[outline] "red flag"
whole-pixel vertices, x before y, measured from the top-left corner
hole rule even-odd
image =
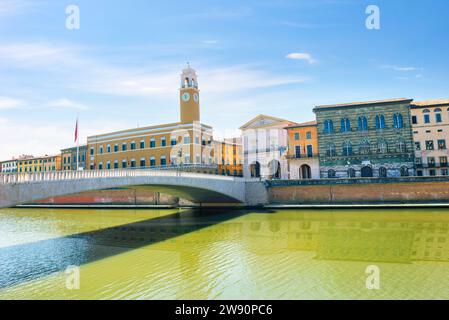
[[[74,140],[75,144],[78,140],[78,117],[76,121],[75,134],[75,142]]]

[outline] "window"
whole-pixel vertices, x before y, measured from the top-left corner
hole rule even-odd
[[[131,168],[135,168],[136,166],[136,161],[137,160],[133,159],[131,161]]]
[[[441,113],[436,113],[435,115],[436,119],[435,117],[437,123],[441,123],[442,121],[442,117]]]
[[[351,168],[349,169],[348,170],[348,177],[350,178],[354,178],[356,177],[356,173],[355,169]]]
[[[140,149],[145,149],[145,142],[146,141],[142,140],[140,142]]]
[[[127,149],[127,145],[128,144],[124,143],[122,145],[122,151],[126,151]]]
[[[436,176],[436,170],[429,170],[429,175],[432,176]]]
[[[102,146],[100,146],[100,154],[103,154],[104,152],[104,147]]]
[[[402,114],[401,114],[398,113],[393,115],[393,127],[397,129],[400,129],[404,127],[403,118]]]
[[[177,140],[176,137],[171,137],[171,138],[170,142],[171,146],[175,146],[177,144]]]
[[[440,139],[442,140],[438,140],[438,149],[441,150],[445,150],[446,148],[446,143],[444,139]]]
[[[333,121],[331,120],[326,120],[324,123],[324,133],[329,134],[333,133],[334,130],[333,125]]]
[[[156,146],[155,138],[154,140],[153,137],[150,141],[150,148],[155,148]]]
[[[156,162],[155,157],[151,157],[150,160],[150,167],[152,167],[156,166]]]
[[[190,144],[190,136],[189,135],[185,135],[184,138],[184,144]]]
[[[302,146],[298,145],[296,146],[295,147],[295,157],[297,158],[301,158],[301,147]]]
[[[162,147],[166,147],[166,139],[167,138],[163,137],[161,139],[161,145]]]
[[[311,145],[307,145],[307,156],[310,157],[308,158],[313,157],[313,146]]]
[[[145,158],[141,158],[140,161],[140,167],[146,167],[146,162]]]
[[[349,142],[344,142],[342,147],[343,155],[344,156],[352,156],[353,152],[352,148],[352,144]]]
[[[385,119],[384,115],[376,115],[375,121],[376,123],[376,129],[385,129]]]
[[[92,146],[90,149],[90,155],[93,156],[94,154],[94,149]]]
[[[358,118],[358,130],[361,131],[367,131],[368,129],[368,125],[367,118],[363,116]]]
[[[420,142],[415,142],[415,149],[416,151],[420,151],[421,150],[421,146]]]
[[[122,168],[125,168],[123,169],[127,168],[127,160],[125,159],[123,160],[122,161]]]
[[[441,175],[444,176],[448,176],[449,174],[449,170],[447,169],[442,169],[441,171]]]
[[[199,144],[200,142],[200,141],[199,137],[195,135],[195,144]]]
[[[409,169],[407,167],[403,166],[402,168],[401,166],[400,173],[403,178],[404,177],[409,176]]]
[[[294,133],[294,138],[296,141],[300,140],[300,134],[298,133]]]
[[[406,144],[404,140],[404,139],[401,138],[397,140],[396,144],[396,148],[398,153],[406,153],[407,151]]]
[[[115,160],[114,163],[114,169],[118,169],[119,167],[119,165],[118,160]]]
[[[379,177],[383,178],[387,177],[387,169],[384,167],[380,167],[379,170]]]
[[[412,116],[412,124],[417,124],[418,123],[417,118],[417,116]]]
[[[132,141],[130,146],[131,150],[135,150],[136,148],[136,142],[134,141]]]
[[[336,176],[336,171],[332,169],[329,169],[328,172],[328,178],[335,178]]]
[[[107,170],[110,170],[111,168],[111,164],[109,160],[107,163]]]
[[[444,156],[439,158],[440,166],[443,167],[447,167],[448,165],[448,160],[447,156]]]
[[[188,154],[186,154],[184,158],[184,162],[185,164],[189,164],[190,162],[190,155]]]
[[[118,152],[119,151],[119,147],[118,144],[115,144],[114,147],[114,152]]]
[[[101,161],[99,164],[99,170],[103,170],[103,164]]]
[[[326,150],[326,156],[331,157],[335,157],[337,155],[336,150],[335,144],[331,143],[327,145]]]
[[[359,149],[359,153],[365,155],[370,154],[370,144],[368,140],[367,139],[363,139],[360,144]]]
[[[436,164],[435,159],[434,157],[428,157],[427,159],[427,163],[429,167],[435,167]]]
[[[342,133],[351,131],[350,122],[351,121],[347,118],[343,118],[342,120],[341,118],[341,131]]]
[[[107,152],[110,153],[111,153],[111,146],[109,145],[107,145]]]
[[[430,140],[426,141],[426,150],[434,150],[434,142],[433,140]]]
[[[167,164],[166,157],[164,156],[162,156],[160,160],[161,167],[162,166],[166,166]]]
[[[426,114],[425,116],[424,114],[424,123],[428,124],[429,122],[430,124],[430,115]]]
[[[312,138],[312,132],[307,132],[306,134],[306,138],[307,140],[311,140]]]

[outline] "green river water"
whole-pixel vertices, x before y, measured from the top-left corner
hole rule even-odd
[[[262,210],[258,211],[214,210],[202,211],[180,210],[0,209],[0,299],[449,299],[449,209],[361,210]],[[378,285],[374,289],[367,284],[368,270],[378,269]],[[68,266],[79,266],[78,288],[66,285],[74,274]]]

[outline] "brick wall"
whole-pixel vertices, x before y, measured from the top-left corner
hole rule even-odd
[[[367,184],[344,184],[322,185],[302,185],[280,186],[273,186],[268,189],[269,198],[271,203],[278,204],[350,204],[373,203],[401,203],[440,202],[449,202],[449,181],[436,181],[432,182],[379,183]]]

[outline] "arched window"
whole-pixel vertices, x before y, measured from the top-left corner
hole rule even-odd
[[[333,121],[331,120],[326,120],[324,123],[324,133],[329,134],[333,133],[334,129],[333,128]]]
[[[376,123],[376,129],[385,129],[385,119],[384,115],[376,115],[375,121]]]
[[[406,144],[404,140],[404,139],[401,138],[397,140],[396,145],[396,151],[399,153],[406,153],[407,151]]]
[[[335,144],[331,143],[329,143],[326,148],[326,156],[331,157],[333,157],[337,155],[336,153],[336,149]]]
[[[438,108],[434,109],[434,111],[435,113],[440,112],[441,112],[443,111],[439,108]]]
[[[328,172],[328,178],[335,178],[336,176],[336,171],[332,169],[329,169]]]
[[[439,108],[437,108],[434,110],[435,114],[435,120],[437,123],[441,123],[442,121],[442,113],[441,115],[442,110]]]
[[[350,125],[350,120],[348,118],[345,118],[341,119],[341,132],[349,132],[351,130]]]
[[[403,118],[402,114],[397,113],[393,115],[393,127],[397,129],[399,129],[403,128]]]
[[[343,156],[352,156],[353,152],[352,145],[349,141],[343,143],[342,148]]]
[[[380,167],[379,170],[379,177],[383,178],[387,177],[387,169],[384,167]]]
[[[367,118],[363,116],[358,118],[358,130],[361,131],[367,131],[368,129],[368,125]]]
[[[355,169],[351,168],[349,169],[348,170],[348,177],[350,178],[354,178],[356,177],[356,173]]]
[[[430,110],[429,109],[425,109],[421,112],[424,113],[430,113]]]
[[[388,151],[388,145],[386,141],[386,140],[381,138],[381,139],[378,140],[377,145],[377,153],[382,154],[386,154]]]
[[[409,175],[409,170],[406,166],[402,166],[400,170],[400,173],[402,177],[410,176]]]
[[[363,139],[360,144],[359,149],[359,153],[362,154],[370,154],[370,143],[367,139]]]

